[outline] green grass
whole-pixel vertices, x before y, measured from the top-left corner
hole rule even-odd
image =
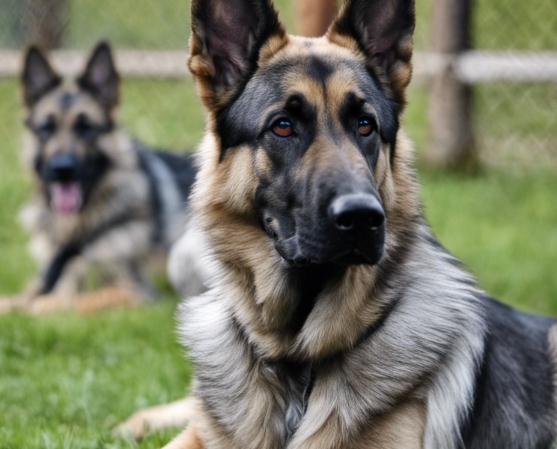
[[[426,208],[426,214],[438,238],[452,252],[462,259],[478,278],[482,287],[500,299],[521,309],[546,314],[557,315],[557,277],[554,272],[557,259],[557,176],[552,171],[524,174],[490,171],[474,178],[461,178],[438,174],[423,174],[423,198]]]
[[[0,449],[63,448],[158,448],[175,433],[170,431],[154,435],[139,445],[110,437],[114,425],[138,408],[179,398],[185,393],[190,377],[189,366],[177,341],[174,316],[176,298],[168,298],[153,307],[103,313],[91,316],[81,316],[71,313],[35,318],[13,314],[0,319]],[[487,169],[472,179],[422,172],[423,198],[433,229],[443,243],[466,263],[490,293],[521,309],[557,315],[557,278],[554,273],[557,254],[557,176],[552,172],[528,171],[521,173]],[[33,272],[33,266],[25,250],[25,235],[14,222],[18,207],[29,194],[29,184],[19,166],[21,119],[19,99],[15,81],[0,81],[0,140],[2,147],[0,154],[0,294],[17,292]],[[128,129],[147,143],[179,149],[191,149],[202,135],[202,114],[190,81],[126,81],[124,85],[122,118]],[[425,123],[426,96],[420,86],[413,87],[404,126],[422,149],[426,142]]]
[[[138,408],[180,398],[186,391],[191,374],[176,336],[174,314],[176,298],[168,297],[153,307],[109,312],[88,316],[65,313],[36,318],[19,315],[0,316],[0,449],[91,448],[97,449],[160,448],[175,432],[155,434],[139,445],[111,437],[112,427]],[[486,290],[510,304],[529,311],[557,315],[557,277],[554,270],[557,259],[557,177],[554,172],[529,170],[522,173],[487,169],[473,179],[421,172],[426,213],[438,238],[470,267]],[[108,38],[118,47],[186,49],[189,30],[189,1],[69,0],[71,18],[67,36],[68,47],[88,49],[99,39]],[[0,295],[18,292],[35,270],[26,250],[26,237],[15,221],[18,208],[30,193],[30,183],[19,165],[22,132],[19,94],[14,80],[0,80]],[[124,81],[122,119],[129,131],[150,145],[190,151],[203,135],[203,115],[190,81],[133,81]],[[512,139],[523,152],[534,147],[536,136],[554,131],[555,85],[523,86],[498,84],[482,86],[476,90],[478,128],[489,151],[497,152],[500,141]],[[491,0],[477,3],[474,27],[478,48],[555,49],[555,14],[550,14],[551,1],[535,8],[517,0]],[[423,86],[413,86],[404,123],[420,153],[426,145],[427,99]],[[0,46],[15,45],[15,7],[20,3],[13,0],[0,4]],[[427,49],[431,0],[418,2],[417,49]],[[292,0],[276,1],[288,28],[292,30]]]
[[[33,272],[33,266],[25,250],[25,235],[16,222],[16,215],[19,207],[29,195],[29,182],[20,165],[22,118],[20,109],[18,93],[15,81],[0,81],[0,141],[1,145],[0,154],[0,293],[14,293],[22,288],[24,279],[28,279]]]
[[[172,436],[171,431],[151,437],[139,445],[111,437],[110,431],[118,422],[138,408],[183,397],[191,375],[174,331],[174,314],[175,301],[166,300],[153,307],[102,313],[94,316],[80,316],[70,313],[63,313],[38,319],[16,315],[0,317],[0,407],[2,414],[0,425],[0,449],[53,448],[158,448]]]

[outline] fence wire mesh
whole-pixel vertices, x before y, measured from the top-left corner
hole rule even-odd
[[[88,50],[100,39],[110,40],[116,49],[165,50],[186,51],[189,32],[189,0],[121,0],[117,2],[108,0],[1,0],[0,5],[0,50],[21,49],[31,42],[39,42],[46,47],[60,47],[66,49]],[[480,158],[486,165],[525,167],[557,166],[556,128],[557,78],[541,83],[514,81],[510,80],[477,81],[474,87],[474,133]],[[202,112],[196,101],[191,80],[134,80],[125,80],[123,98],[123,118],[128,129],[152,145],[180,148],[192,148],[202,132]],[[557,3],[553,1],[525,2],[521,0],[483,0],[473,4],[473,44],[476,49],[494,51],[548,52],[554,59],[557,52]],[[415,41],[417,52],[427,51],[430,43],[430,21],[436,0],[417,0],[418,22]],[[290,31],[294,31],[294,0],[276,0],[278,7]],[[13,80],[4,80],[2,90],[6,104],[19,101],[16,84]],[[426,134],[416,128],[427,125],[419,121],[408,124],[421,149],[427,144]],[[427,83],[419,83],[412,91],[411,104],[415,97],[419,106],[427,90]],[[542,52],[537,63],[542,74],[545,68]],[[4,107],[5,114],[14,114],[14,107]],[[15,132],[0,125],[0,133]],[[199,126],[184,126],[184,120]]]
[[[498,165],[511,165],[519,168],[546,167],[557,167],[557,77],[552,82],[534,83],[526,83],[507,81],[493,81],[475,86],[475,131],[481,158],[487,163]],[[519,0],[486,0],[475,2],[473,34],[475,48],[490,50],[503,50],[557,52],[557,3],[553,1],[526,2]],[[538,64],[542,73],[549,67],[542,57]]]

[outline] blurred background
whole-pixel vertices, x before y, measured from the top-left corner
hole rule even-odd
[[[415,72],[403,125],[417,145],[417,159],[426,214],[440,240],[469,266],[485,289],[497,297],[524,310],[557,315],[557,3],[552,0],[525,1],[516,0],[417,0]],[[90,49],[101,39],[109,40],[116,50],[118,67],[123,75],[122,121],[130,133],[152,146],[192,152],[203,133],[203,113],[186,69],[190,1],[186,0],[0,0],[0,294],[11,294],[21,290],[35,269],[26,251],[26,236],[16,223],[17,210],[30,194],[30,180],[19,165],[23,117],[18,79],[23,49],[32,42],[53,50],[55,66],[63,73],[76,74]],[[49,447],[137,447],[111,439],[109,429],[134,409],[180,397],[186,386],[190,371],[175,340],[173,314],[176,298],[168,298],[150,310],[119,311],[88,318],[65,314],[39,319],[20,316],[0,317],[0,410],[6,411],[0,424],[0,448]],[[336,7],[334,0],[275,0],[289,31],[318,35]],[[168,434],[157,434],[138,447],[159,447]]]

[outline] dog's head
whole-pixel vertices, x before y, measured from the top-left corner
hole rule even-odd
[[[215,141],[205,152],[217,150],[218,154],[204,154],[199,186],[204,212],[211,210],[215,225],[234,219],[254,222],[283,259],[294,265],[334,264],[338,265],[377,264],[383,256],[386,236],[394,205],[393,179],[400,114],[405,105],[405,90],[411,78],[412,37],[414,26],[414,0],[347,0],[325,37],[315,39],[287,36],[270,0],[194,0],[192,6],[192,28],[190,69],[196,80],[200,96],[209,113],[209,126]]]
[[[114,66],[110,48],[107,43],[101,43],[94,50],[82,74],[77,80],[64,82],[63,78],[54,71],[47,59],[37,47],[31,47],[27,52],[21,78],[27,117],[25,122],[30,134],[32,155],[29,159],[42,186],[44,195],[54,211],[63,214],[78,212],[84,207],[93,189],[103,176],[111,162],[110,153],[103,148],[102,139],[115,130],[115,112],[118,102],[119,78]]]

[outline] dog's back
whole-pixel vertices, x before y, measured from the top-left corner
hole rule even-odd
[[[196,168],[194,158],[192,155],[183,155],[161,150],[160,150],[155,153],[167,166],[172,173],[174,180],[177,184],[182,195],[183,202],[185,203],[188,199],[195,178]]]
[[[462,435],[466,448],[482,449],[503,448],[507,449],[542,448],[552,448],[556,434],[557,412],[555,390],[557,360],[554,356],[554,346],[557,341],[553,338],[555,319],[519,312],[487,296],[483,296],[481,304],[485,314],[487,329],[485,336],[484,349],[475,382],[475,391],[472,409],[462,429]]]

